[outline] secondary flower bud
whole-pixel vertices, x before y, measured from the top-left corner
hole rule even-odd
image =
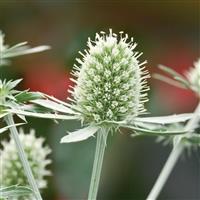
[[[46,166],[51,163],[51,160],[47,158],[48,155],[51,151],[49,147],[43,145],[45,139],[41,138],[36,138],[35,133],[32,129],[29,134],[24,134],[24,133],[21,128],[19,135],[19,137],[24,147],[25,152],[29,162],[35,178],[39,189],[45,188],[47,186],[47,182],[44,177],[50,175],[50,171],[46,169]],[[0,181],[3,185],[1,186],[9,186],[19,184],[17,185],[24,186],[28,186],[28,182],[18,155],[17,150],[15,143],[13,139],[12,138],[9,142],[5,141],[2,142],[3,149],[0,152],[1,163],[0,168]],[[23,197],[25,198],[20,197],[20,199],[26,200],[30,200],[35,199],[32,195],[28,197]]]
[[[96,34],[95,41],[92,41],[89,37],[88,44],[88,50],[85,50],[85,54],[80,54],[84,57],[81,59],[77,59],[78,65],[76,65],[73,74],[77,79],[72,79],[76,84],[72,92],[73,98],[73,108],[77,110],[81,113],[83,121],[88,122],[119,121],[129,120],[145,111],[144,104],[147,100],[147,95],[146,91],[150,88],[147,85],[147,78],[149,78],[149,74],[143,65],[147,62],[141,62],[137,59],[143,54],[134,50],[137,44],[133,42],[133,37],[128,42],[128,35],[120,32],[119,36],[114,34],[111,29],[108,35],[102,32],[100,34]]]

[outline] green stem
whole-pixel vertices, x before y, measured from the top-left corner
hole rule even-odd
[[[184,146],[179,141],[173,149],[162,170],[156,182],[147,198],[147,200],[156,200],[165,184],[169,177],[180,156],[184,149]],[[186,124],[185,128],[188,132],[185,134],[191,134],[191,130],[193,130],[196,126],[198,123],[199,119],[200,107],[200,102],[199,104],[196,109],[195,109],[193,118]]]
[[[95,155],[94,160],[92,174],[89,191],[88,200],[96,200],[97,195],[98,191],[99,184],[101,172],[103,161],[106,144],[107,137],[108,133],[108,130],[102,128],[97,134],[97,139]]]
[[[31,169],[28,161],[22,144],[19,138],[19,135],[17,130],[15,126],[13,126],[9,128],[11,133],[11,136],[14,140],[15,141],[19,156],[23,166],[25,174],[26,174],[28,181],[33,191],[34,195],[36,199],[37,200],[42,200],[42,198],[41,196],[35,180]],[[13,115],[8,115],[6,117],[5,115],[5,120],[8,125],[14,125]]]

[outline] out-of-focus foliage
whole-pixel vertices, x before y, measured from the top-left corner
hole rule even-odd
[[[0,22],[2,31],[7,33],[8,44],[14,44],[21,41],[29,41],[32,46],[47,44],[52,46],[52,50],[42,54],[31,55],[18,58],[12,60],[12,67],[1,68],[0,77],[4,80],[24,78],[23,84],[18,87],[19,90],[29,88],[35,91],[47,92],[63,100],[69,95],[68,90],[70,82],[69,72],[73,65],[78,51],[83,50],[88,36],[92,36],[97,31],[107,31],[110,27],[116,32],[123,30],[136,37],[148,61],[148,65],[154,73],[159,63],[170,66],[181,74],[199,57],[199,14],[198,1],[194,0],[190,1],[105,1],[98,2],[94,1],[32,1],[24,2],[2,0],[0,4]],[[135,140],[130,140],[124,130],[122,135],[115,135],[111,141],[107,151],[103,169],[103,174],[99,195],[99,199],[144,199],[149,191],[164,161],[169,149],[154,145],[154,140],[142,138]],[[78,123],[64,122],[57,127],[50,120],[34,119],[28,119],[29,123],[26,128],[33,127],[46,138],[53,149],[52,163],[53,176],[49,178],[50,185],[43,198],[47,200],[73,199],[79,199],[87,196],[89,181],[91,173],[95,139],[91,139],[78,144],[59,145],[60,138],[65,135],[65,131],[79,128]],[[192,112],[197,100],[192,93],[163,84],[152,80],[151,85],[150,102],[147,109],[154,115]],[[161,194],[160,199],[171,198],[171,194],[178,199],[198,199],[199,192],[197,176],[199,168],[198,163],[192,158],[181,166],[177,166],[176,175],[170,179],[166,187],[166,191]],[[181,188],[174,191],[175,186],[182,184]],[[7,136],[1,134],[0,139]],[[182,189],[187,187],[187,191]]]

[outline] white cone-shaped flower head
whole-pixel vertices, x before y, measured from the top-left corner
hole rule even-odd
[[[200,57],[197,62],[196,60],[195,64],[194,62],[194,67],[192,68],[190,68],[189,72],[186,73],[188,74],[186,74],[193,90],[200,96]]]
[[[45,188],[47,186],[47,182],[44,177],[51,174],[49,170],[46,169],[47,165],[51,163],[51,160],[47,158],[48,155],[51,151],[49,147],[43,145],[45,139],[41,138],[36,138],[35,133],[32,129],[29,134],[25,134],[21,129],[20,131],[19,138],[22,143],[34,176],[39,189]],[[1,160],[0,169],[0,180],[1,186],[9,186],[17,184],[23,186],[28,186],[28,182],[18,155],[17,150],[15,143],[12,138],[9,142],[5,141],[2,142],[3,149],[0,152],[0,162]],[[35,200],[34,196],[27,196],[25,197],[19,197],[20,200]],[[17,199],[13,197],[12,200]]]
[[[143,54],[135,51],[136,43],[133,43],[133,37],[128,42],[128,35],[120,32],[119,36],[114,34],[111,29],[108,35],[102,32],[96,35],[95,41],[88,40],[88,45],[89,49],[84,51],[86,52],[82,59],[77,59],[79,66],[75,65],[75,69],[72,74],[78,78],[76,80],[72,79],[76,84],[72,92],[74,105],[72,106],[81,113],[83,120],[90,123],[93,122],[97,123],[105,121],[119,121],[128,120],[136,116],[145,111],[144,106],[144,102],[147,101],[147,96],[146,92],[148,89],[146,78],[149,78],[149,74],[143,65],[147,63],[145,61],[141,63],[138,58]]]

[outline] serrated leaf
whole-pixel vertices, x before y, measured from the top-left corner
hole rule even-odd
[[[33,100],[40,99],[44,96],[40,95],[42,94],[38,92],[34,92],[22,91],[22,92],[16,95],[15,94],[15,99],[19,102],[25,102]]]
[[[15,185],[7,187],[0,187],[0,198],[6,198],[17,197],[22,196],[29,195],[33,193],[31,189],[27,187]]]
[[[159,136],[165,136],[178,135],[183,134],[187,132],[186,130],[173,130],[175,131],[171,130],[166,130],[168,129],[162,130],[151,130],[138,127],[125,125],[122,125],[122,127],[130,129],[136,132],[136,135],[144,135]]]
[[[75,115],[73,116],[63,115],[57,114],[41,113],[37,113],[26,111],[14,109],[9,109],[6,111],[14,114],[21,115],[22,115],[26,116],[39,118],[54,119],[68,120],[79,119],[79,116]]]
[[[42,106],[46,108],[51,109],[54,111],[57,111],[63,113],[71,114],[75,114],[75,112],[71,109],[67,107],[52,101],[47,99],[46,100],[44,99],[37,99],[39,100],[35,100],[31,101],[32,103]]]
[[[152,117],[140,117],[134,118],[134,121],[138,122],[149,123],[164,124],[168,124],[175,123],[184,122],[192,118],[194,114],[195,113],[186,113],[182,114],[177,114],[164,116]]]
[[[99,127],[93,126],[89,126],[87,127],[82,129],[76,130],[78,131],[71,132],[67,135],[65,136],[61,139],[61,143],[68,143],[82,141],[87,139],[92,136],[98,131]]]

